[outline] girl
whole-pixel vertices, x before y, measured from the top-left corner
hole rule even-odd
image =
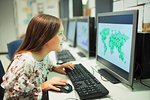
[[[63,79],[58,77],[54,77],[46,81],[47,76],[49,71],[55,71],[61,73],[66,74],[63,70],[63,68],[68,68],[72,70],[74,69],[74,67],[72,63],[66,63],[59,66],[53,66],[50,61],[48,55],[49,52],[54,51],[60,51],[62,46],[62,41],[66,39],[63,33],[63,26],[61,20],[53,16],[44,14],[40,14],[32,18],[28,26],[25,37],[24,41],[16,52],[7,70],[5,75],[3,77],[3,82],[1,85],[5,90],[4,98],[7,100],[10,99],[18,99],[37,100],[41,100],[42,98],[42,91],[46,91],[50,89],[57,90],[55,91],[60,91],[60,89],[53,86],[56,85],[65,85],[67,84],[66,80]]]

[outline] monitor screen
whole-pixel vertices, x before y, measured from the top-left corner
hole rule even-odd
[[[96,59],[98,63],[102,63],[108,72],[109,72],[115,77],[122,82],[123,82],[129,85],[132,85],[133,79],[134,62],[134,58],[135,40],[136,36],[137,18],[137,11],[124,11],[120,12],[112,12],[108,13],[98,14],[97,19],[98,17],[97,24],[97,39],[96,44],[97,42],[96,49]]]
[[[89,35],[88,31],[89,33],[88,28],[88,22],[84,22],[78,21],[77,24],[77,46],[79,46],[87,51],[88,51],[88,41],[89,39],[88,40]]]
[[[76,35],[75,37],[76,33],[76,20],[69,20],[68,29],[67,39],[73,43],[74,46],[75,42],[74,44],[75,40]]]

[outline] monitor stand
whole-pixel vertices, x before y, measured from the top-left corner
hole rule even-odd
[[[69,47],[73,47],[73,45],[69,44]]]
[[[99,69],[98,71],[100,75],[101,75],[107,79],[109,81],[114,84],[120,83],[121,82],[112,75],[105,69]]]
[[[81,57],[86,57],[84,53],[80,52],[77,52],[77,54]]]

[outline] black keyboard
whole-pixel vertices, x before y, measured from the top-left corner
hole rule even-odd
[[[56,54],[57,64],[61,64],[72,61],[75,61],[75,59],[72,55],[69,50],[63,50],[60,52],[56,52]]]
[[[83,100],[98,98],[100,98],[108,94],[109,92],[94,76],[81,64],[75,64],[75,66],[74,64],[75,68],[74,70],[66,69],[65,69],[74,86],[75,89],[79,95],[80,99]]]

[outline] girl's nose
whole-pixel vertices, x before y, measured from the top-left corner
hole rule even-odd
[[[61,39],[66,40],[66,38],[64,34],[63,33],[63,38]]]

